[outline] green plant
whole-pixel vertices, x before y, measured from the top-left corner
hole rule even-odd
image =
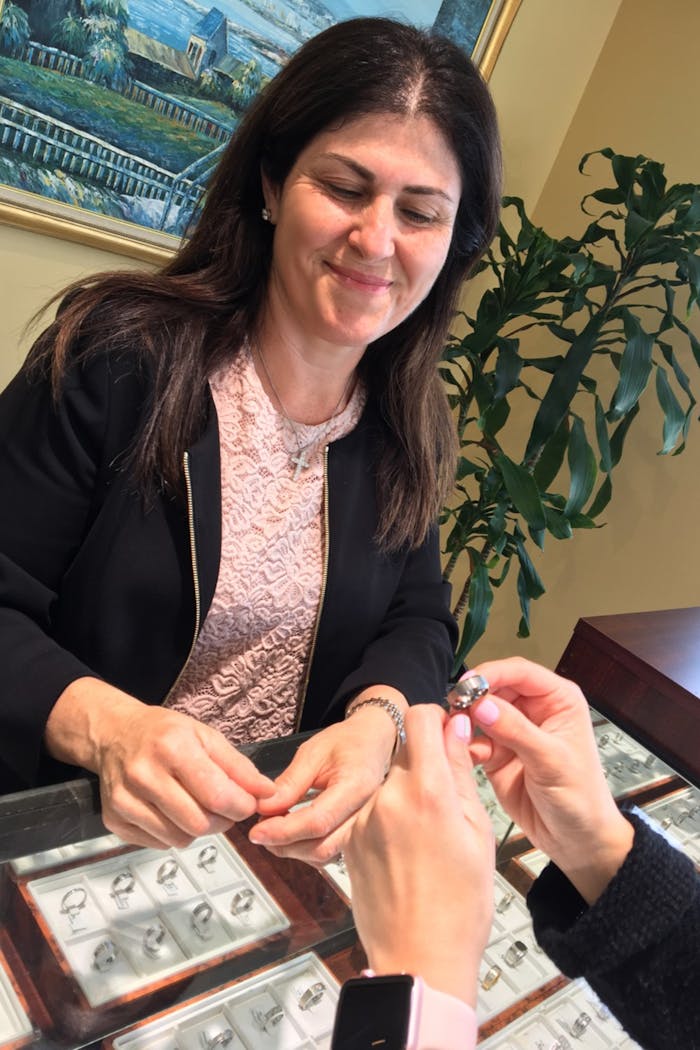
[[[458,665],[485,631],[495,588],[502,584],[514,559],[518,563],[519,637],[529,635],[530,603],[545,591],[531,558],[532,543],[543,549],[546,533],[557,539],[568,539],[578,528],[593,528],[612,496],[612,474],[620,461],[629,428],[640,411],[639,400],[652,375],[663,416],[662,454],[677,454],[683,450],[695,403],[689,380],[668,337],[674,330],[689,341],[695,362],[700,366],[700,343],[683,320],[700,298],[700,185],[667,185],[663,166],[643,156],[621,156],[607,148],[585,156],[578,169],[583,173],[590,157],[598,154],[610,162],[615,184],[586,195],[581,210],[604,206],[579,238],[554,239],[530,221],[519,198],[505,198],[504,205],[520,225],[515,233],[502,226],[480,269],[489,271],[493,285],[482,297],[463,337],[450,336],[442,370],[456,418],[461,449],[455,497],[443,516],[446,577],[468,558],[466,582],[456,600],[455,615],[464,622],[457,655]],[[516,403],[519,423],[531,417],[529,434],[520,453],[512,452],[513,429],[507,422]]]

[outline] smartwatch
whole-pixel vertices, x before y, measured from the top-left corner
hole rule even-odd
[[[476,1045],[477,1025],[475,1011],[467,1004],[451,995],[434,990],[419,977],[406,974],[366,976],[347,980],[341,988],[330,1050],[470,1050]]]

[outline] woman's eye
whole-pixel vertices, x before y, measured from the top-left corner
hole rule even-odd
[[[344,200],[356,200],[362,197],[362,191],[354,187],[344,186],[327,182],[326,188],[332,195]]]
[[[410,222],[416,225],[430,225],[436,221],[436,216],[416,211],[412,209],[404,208],[403,213],[406,219]]]

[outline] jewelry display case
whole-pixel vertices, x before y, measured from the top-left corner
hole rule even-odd
[[[221,835],[206,836],[181,851],[128,847],[101,825],[97,782],[87,779],[0,798],[0,1050],[29,1046],[49,1050],[77,1050],[88,1045],[107,1050],[311,1050],[328,1047],[340,982],[361,971],[366,962],[352,925],[350,880],[341,857],[321,872],[299,862],[277,858],[248,841],[249,820]],[[622,668],[603,675],[595,661],[612,659],[620,638],[596,643],[602,618],[579,625],[558,669],[579,682],[592,703],[591,715],[603,767],[615,797],[638,805],[680,849],[700,863],[700,792],[697,786],[697,695],[650,663],[647,672],[638,651],[621,659]],[[499,849],[494,887],[494,920],[479,974],[477,1013],[484,1050],[630,1050],[634,1045],[587,985],[564,978],[535,943],[525,899],[530,886],[547,862],[501,809],[483,772],[476,770],[477,789],[491,817]],[[261,771],[273,777],[287,766],[303,735],[245,748]],[[677,732],[675,695],[677,688],[685,690],[680,717],[685,732]],[[576,647],[582,637],[586,659],[580,662]]]

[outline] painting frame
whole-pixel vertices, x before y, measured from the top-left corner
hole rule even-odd
[[[125,256],[156,265],[163,265],[171,258],[181,241],[180,236],[157,231],[143,225],[114,217],[72,204],[65,204],[35,192],[19,189],[0,180],[0,224],[10,226]],[[489,7],[471,55],[484,77],[488,81],[522,0],[490,0]],[[0,16],[6,1],[0,0]]]

